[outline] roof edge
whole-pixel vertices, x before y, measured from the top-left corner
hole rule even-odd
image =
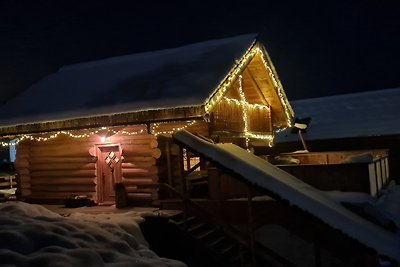
[[[0,136],[13,136],[25,134],[50,132],[66,130],[73,130],[124,125],[144,124],[148,123],[177,120],[183,120],[199,118],[203,118],[205,114],[203,105],[201,106],[192,106],[171,108],[152,110],[131,112],[96,116],[75,118],[63,120],[51,121],[16,125],[4,126],[0,126]]]

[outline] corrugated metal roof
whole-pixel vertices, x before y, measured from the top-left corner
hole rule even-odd
[[[297,118],[303,118],[310,117],[311,119],[308,129],[304,136],[306,140],[336,139],[341,138],[359,137],[393,135],[400,134],[400,114],[399,110],[400,98],[400,88],[389,89],[342,95],[291,101],[291,104]],[[290,133],[290,129],[276,134],[276,142],[285,142],[299,140],[298,135]]]

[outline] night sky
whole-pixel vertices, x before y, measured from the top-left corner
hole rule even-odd
[[[174,47],[196,42],[254,32],[260,34],[280,77],[289,100],[362,91],[400,87],[400,1],[346,1],[342,0],[334,1],[215,1],[211,3],[199,0],[191,1],[145,1],[59,0],[55,1],[41,0],[32,1],[0,0],[0,101],[4,101],[64,65],[134,53]]]

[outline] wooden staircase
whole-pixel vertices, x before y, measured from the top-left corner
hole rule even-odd
[[[185,217],[185,213],[181,212],[170,218],[171,222],[175,224],[177,228],[188,236],[192,242],[196,243],[196,246],[206,251],[213,261],[218,263],[218,266],[248,267],[253,266],[262,266],[281,267],[286,266],[294,267],[295,265],[272,251],[256,243],[256,248],[252,253],[252,249],[235,238],[234,238],[221,228],[216,227],[211,225],[197,216],[191,216]]]

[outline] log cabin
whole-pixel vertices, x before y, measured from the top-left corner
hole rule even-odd
[[[62,67],[59,71],[46,77],[0,107],[0,135],[3,145],[16,145],[16,159],[14,164],[17,175],[19,198],[26,201],[53,203],[75,196],[85,196],[99,204],[115,203],[115,184],[124,184],[129,202],[150,202],[160,198],[160,191],[152,188],[143,189],[139,186],[167,180],[172,186],[179,186],[175,150],[171,142],[171,133],[181,129],[221,142],[232,142],[251,150],[252,146],[267,147],[274,145],[274,130],[291,127],[293,112],[267,51],[255,34],[248,34],[234,37],[197,43],[171,49],[140,53]]]

